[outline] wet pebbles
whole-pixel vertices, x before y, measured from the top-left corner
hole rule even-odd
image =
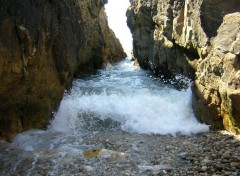
[[[104,131],[95,132],[94,135],[84,135],[83,140],[84,146],[81,152],[77,153],[72,153],[67,150],[63,151],[53,150],[46,150],[31,152],[26,152],[19,149],[9,143],[3,142],[0,143],[0,175],[46,175],[50,176],[65,175],[81,176],[90,175],[94,176],[123,175],[127,176],[152,175],[175,175],[218,176],[235,176],[240,175],[240,137],[232,135],[224,131],[199,134],[189,136],[179,135],[175,136],[163,135],[153,135],[135,134],[124,132],[120,130]]]

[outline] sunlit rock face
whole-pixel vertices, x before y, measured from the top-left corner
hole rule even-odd
[[[104,11],[104,4],[108,1],[104,0],[70,0],[66,1],[48,0],[27,0],[23,1],[19,0],[2,0],[0,4],[0,103],[0,138],[9,139],[17,133],[30,128],[41,128],[46,127],[63,96],[64,90],[70,88],[72,80],[77,73],[83,71],[90,70],[103,67],[108,62],[115,62],[126,57],[121,45],[107,25],[106,15]]]
[[[240,5],[238,0],[213,0],[209,1],[205,0],[148,0],[144,1],[136,0],[131,0],[131,6],[128,10],[127,14],[129,26],[133,36],[133,52],[134,56],[138,61],[141,67],[169,76],[180,73],[191,78],[195,81],[193,85],[193,105],[196,115],[199,120],[209,124],[216,129],[226,129],[240,134],[240,111],[240,79],[239,74],[240,65],[239,60],[240,52],[240,28],[239,24],[240,16]]]
[[[223,18],[223,22],[218,29],[216,37],[212,39],[211,43],[211,47],[210,51],[208,55],[198,62],[198,65],[196,75],[196,79],[193,86],[193,103],[196,113],[201,120],[211,124],[215,127],[219,128],[223,126],[228,130],[236,133],[240,133],[240,56],[240,13],[231,13],[233,14],[228,14]]]

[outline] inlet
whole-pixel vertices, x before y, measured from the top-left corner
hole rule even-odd
[[[164,35],[170,35],[172,30],[168,31],[181,15],[183,11],[189,23],[178,24],[190,33],[201,31],[201,24],[194,18],[202,14],[201,5],[202,1],[164,1],[122,0],[103,0],[27,1],[11,1],[3,0],[0,7],[0,32],[0,67],[4,69],[0,73],[1,82],[6,84],[0,87],[0,96],[4,94],[2,104],[10,100],[10,106],[0,106],[0,112],[8,109],[13,119],[3,116],[0,120],[0,134],[3,134],[2,129],[12,128],[21,129],[20,121],[25,122],[27,128],[32,122],[38,126],[45,118],[43,109],[54,114],[46,129],[31,129],[18,134],[10,142],[0,141],[0,175],[47,176],[110,176],[191,175],[240,175],[240,150],[239,135],[235,136],[225,131],[215,131],[209,130],[210,126],[199,122],[195,117],[192,106],[192,93],[191,89],[192,81],[181,75],[175,75],[166,80],[162,74],[157,76],[151,71],[142,69],[130,59],[133,44],[136,55],[141,59],[141,54],[150,63],[158,63],[167,56],[167,62],[175,58],[172,53],[179,55],[180,60],[170,61],[173,65],[183,61],[190,54],[195,61],[196,56],[184,48],[184,57],[180,53],[183,49],[177,48]],[[218,49],[219,56],[217,62],[223,57],[222,66],[230,65],[224,72],[236,67],[228,63],[239,59],[232,54],[225,56],[220,44],[223,44],[225,32],[230,31],[234,33],[239,14],[235,13],[224,16],[224,24],[218,30],[220,43],[209,47]],[[128,57],[118,63],[114,62],[107,63],[108,59],[124,54],[118,42],[106,24],[106,17],[104,13],[104,3],[109,25],[119,39]],[[215,50],[210,49],[208,58],[201,58],[198,63],[215,67],[214,57]],[[206,74],[198,79],[212,80],[217,77],[211,73],[213,69],[205,70],[198,69],[198,75]],[[128,22],[137,26],[137,30],[132,30],[134,38],[127,27],[126,11],[131,3],[131,7]],[[57,110],[51,108],[57,97],[60,90],[62,99]],[[159,35],[161,31],[163,35],[153,39],[156,45],[150,46],[147,35]],[[147,23],[153,18],[150,26],[156,26],[158,31],[149,30]],[[206,13],[214,7],[218,5],[216,0],[206,12],[205,17],[212,13]],[[233,8],[233,3],[227,3],[223,6],[220,2],[220,12],[226,10],[225,5],[230,4]],[[64,86],[68,80],[72,87],[64,92]],[[78,71],[86,68],[86,72],[73,72],[74,65]],[[200,48],[203,56],[208,49],[207,45],[206,48]],[[94,67],[104,61],[104,68]],[[236,102],[237,88],[236,93],[230,98]],[[19,121],[14,115],[15,110],[20,116]],[[23,101],[18,100],[11,93],[18,95]],[[207,90],[212,88],[207,84],[203,84]],[[233,37],[233,44],[237,44],[237,39]],[[96,68],[93,72],[88,72],[92,67]],[[9,52],[5,52],[5,47],[9,47]],[[225,36],[229,43],[231,37]],[[214,38],[211,43],[219,42]],[[229,86],[225,93],[232,90]],[[151,56],[151,47],[155,51]],[[230,75],[236,75],[233,69]],[[207,60],[211,55],[211,63]],[[217,7],[214,13],[219,12]],[[189,27],[190,21],[193,26]],[[82,66],[80,70],[77,66]],[[165,69],[165,60],[163,64]]]
[[[80,75],[79,78],[74,80],[72,89],[64,95],[58,111],[56,112],[53,120],[49,126],[47,131],[29,131],[17,136],[14,142],[24,150],[32,151],[44,149],[51,149],[70,150],[74,152],[79,151],[83,147],[82,139],[86,136],[90,137],[98,133],[109,131],[110,134],[113,131],[120,135],[124,132],[132,134],[137,134],[150,135],[154,134],[163,135],[174,135],[181,134],[188,135],[205,132],[209,131],[209,126],[199,123],[196,119],[193,112],[191,104],[191,88],[190,90],[191,81],[186,78],[180,77],[181,81],[185,81],[187,89],[177,89],[168,80],[168,83],[158,77],[153,76],[150,72],[134,66],[130,59],[127,59],[115,65],[108,65],[107,68],[99,70],[93,74],[88,74]],[[106,5],[106,10],[110,26],[120,40],[126,52],[130,55],[132,48],[132,38],[126,23],[126,18],[125,14],[129,4],[128,0],[121,1],[121,4],[116,0],[110,0],[108,5]]]

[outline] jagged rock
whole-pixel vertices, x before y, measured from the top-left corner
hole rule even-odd
[[[176,40],[173,36],[174,32],[177,32],[173,29],[180,26],[184,27],[184,1],[178,1],[164,0],[160,1],[156,0],[150,1],[135,1],[133,0],[131,4],[131,8],[129,8],[127,13],[128,19],[128,26],[129,26],[133,36],[133,53],[142,68],[149,68],[156,73],[160,73],[165,75],[168,77],[174,73],[182,73],[194,79],[194,74],[196,67],[196,61],[199,57],[195,50],[188,50],[178,44]],[[179,23],[174,24],[176,20]],[[186,41],[184,45],[186,45]]]
[[[213,127],[219,128],[223,126],[228,130],[236,133],[240,133],[240,90],[240,67],[239,48],[238,50],[240,44],[239,40],[240,32],[240,13],[233,13],[225,16],[221,25],[218,30],[217,35],[211,42],[212,48],[210,54],[203,60],[199,62],[198,66],[197,75],[193,90],[194,94],[194,106],[197,112],[198,117],[203,121],[212,124]]]
[[[17,133],[32,128],[43,128],[47,125],[62,98],[65,89],[70,88],[72,80],[78,72],[99,68],[103,66],[108,62],[113,62],[122,59],[126,56],[119,42],[115,37],[114,33],[108,28],[104,7],[106,0],[67,0],[62,1],[54,0],[38,0],[34,1],[28,0],[23,1],[19,0],[1,0],[0,5],[0,103],[0,138],[3,137],[9,139]]]
[[[131,6],[127,11],[128,23],[133,36],[133,55],[138,61],[141,67],[150,69],[156,72],[170,76],[180,73],[191,78],[195,81],[193,85],[193,105],[197,118],[201,121],[210,124],[212,128],[219,129],[225,128],[227,130],[239,133],[240,124],[239,107],[240,96],[239,77],[240,73],[239,56],[240,46],[239,13],[240,5],[238,0],[213,0],[209,1],[205,0],[156,0],[148,1],[131,0]]]

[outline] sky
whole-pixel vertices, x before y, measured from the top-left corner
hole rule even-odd
[[[108,4],[105,5],[106,11],[108,18],[108,22],[110,27],[114,32],[117,37],[120,41],[125,51],[128,55],[129,56],[131,55],[132,47],[132,36],[126,22],[127,21],[126,14],[127,9],[130,5],[129,0],[108,0]]]

